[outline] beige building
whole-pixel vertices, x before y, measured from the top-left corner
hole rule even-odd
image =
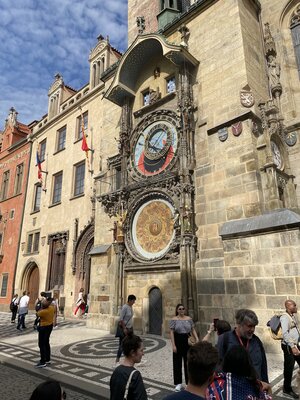
[[[91,283],[89,254],[93,247],[94,237],[95,203],[94,178],[113,149],[118,147],[114,138],[118,120],[119,109],[103,98],[104,83],[99,77],[120,58],[120,53],[111,46],[109,42],[100,36],[97,44],[90,54],[90,82],[81,89],[77,91],[66,85],[58,73],[48,92],[49,100],[48,113],[36,124],[30,137],[33,147],[23,225],[15,284],[15,289],[19,294],[25,289],[30,291],[31,304],[33,305],[40,291],[50,291],[58,297],[61,310],[67,315],[71,314],[80,288],[84,287],[85,293],[89,293]],[[83,125],[89,149],[87,161],[86,153],[82,150]],[[41,164],[40,177],[37,159],[37,153]],[[109,218],[104,215],[103,226]],[[107,126],[103,126],[105,119]]]
[[[75,93],[58,78],[49,91],[49,113],[36,127],[32,136],[34,149],[47,138],[47,155],[43,167],[48,174],[44,174],[40,210],[36,214],[33,209],[37,179],[31,174],[16,283],[20,289],[36,265],[39,271],[39,289],[59,290],[66,312],[70,314],[78,288],[82,286],[92,294],[88,325],[113,330],[118,310],[129,294],[136,294],[135,327],[137,331],[164,335],[168,333],[168,323],[178,302],[183,302],[203,333],[213,318],[221,318],[233,323],[235,310],[242,307],[255,309],[260,319],[259,333],[263,334],[267,320],[290,297],[299,300],[300,265],[299,208],[300,151],[299,142],[300,1],[259,0],[128,0],[129,48],[116,64],[107,69],[100,56],[95,64],[91,54],[91,76],[89,85]],[[79,105],[88,115],[88,142],[94,151],[89,172],[81,148],[81,142],[76,140],[76,121],[80,116]],[[74,197],[77,165],[85,165],[84,193]],[[40,233],[40,245],[37,254],[26,254],[29,235]],[[55,181],[62,171],[63,180],[60,204],[53,204]],[[55,151],[60,130],[67,125],[65,151]],[[67,96],[55,101],[58,88]],[[36,169],[34,158],[30,168]]]

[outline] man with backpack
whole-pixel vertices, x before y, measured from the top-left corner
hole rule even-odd
[[[296,321],[295,315],[297,312],[297,308],[296,303],[292,300],[285,300],[285,306],[286,312],[280,318],[283,340],[282,338],[281,346],[284,356],[284,373],[283,371],[284,378],[283,389],[283,393],[291,398],[298,399],[299,395],[293,391],[291,384],[295,360],[300,367],[300,352],[298,347],[299,337],[300,334],[297,319]]]
[[[11,323],[15,323],[16,315],[17,315],[19,299],[18,298],[18,294],[14,294],[14,295],[11,301],[10,306],[10,310],[12,313],[11,319]]]

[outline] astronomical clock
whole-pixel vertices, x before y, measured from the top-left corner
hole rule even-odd
[[[126,239],[126,246],[130,256],[134,261],[145,263],[152,263],[164,258],[176,241],[176,222],[178,215],[177,207],[172,196],[172,190],[168,192],[165,181],[171,179],[173,187],[175,179],[171,177],[178,156],[178,134],[176,117],[175,113],[163,111],[151,114],[137,126],[132,134],[131,153],[128,162],[128,170],[132,178],[137,184],[137,189],[131,193],[132,198],[127,221],[128,228]]]
[[[160,174],[170,169],[175,162],[178,143],[178,137],[175,119],[167,115],[159,120],[149,121],[148,120],[139,126],[135,133],[133,141],[133,147],[131,157],[131,167],[135,172],[137,177],[143,178]]]

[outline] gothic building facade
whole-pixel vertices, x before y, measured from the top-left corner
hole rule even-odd
[[[121,112],[117,152],[108,158],[108,167],[95,178],[97,200],[95,226],[95,248],[102,248],[109,242],[103,231],[103,211],[116,222],[112,226],[114,235],[113,252],[94,255],[91,259],[94,293],[100,290],[102,295],[93,298],[91,323],[108,329],[112,328],[118,308],[131,292],[137,296],[135,324],[137,330],[157,334],[167,334],[169,320],[177,303],[183,301],[190,315],[199,323],[200,330],[216,316],[233,322],[235,310],[242,307],[253,308],[260,317],[262,331],[272,311],[282,309],[285,298],[299,296],[300,215],[299,208],[299,97],[299,1],[238,0],[158,1],[128,0],[129,48],[114,68],[112,80],[107,80],[105,98],[120,108]]]
[[[94,242],[95,196],[93,178],[101,169],[102,157],[107,158],[110,154],[109,149],[116,144],[113,134],[118,122],[118,109],[102,99],[104,84],[100,78],[101,74],[120,58],[120,53],[110,45],[109,40],[99,36],[96,46],[91,50],[89,58],[90,68],[90,81],[80,89],[76,90],[65,84],[62,76],[57,74],[48,92],[48,113],[39,121],[34,124],[30,138],[32,145],[32,155],[30,161],[30,170],[23,222],[14,287],[17,292],[30,290],[30,298],[33,305],[40,291],[50,292],[58,298],[60,310],[66,315],[72,315],[76,299],[80,288],[84,288],[85,294],[90,293],[90,255]],[[112,121],[105,131],[102,122],[104,118]]]
[[[27,187],[27,182],[29,171],[29,162],[31,154],[31,142],[27,140],[32,128],[18,121],[18,112],[12,107],[6,120],[4,130],[0,136],[0,240],[0,310],[8,311],[8,305],[13,295],[15,274],[17,263],[18,248],[20,243],[20,238]]]
[[[260,318],[259,332],[263,337],[265,324],[273,312],[281,308],[289,296],[299,301],[300,281],[300,207],[300,151],[299,142],[300,0],[128,0],[128,50],[121,56],[102,36],[90,56],[90,82],[79,91],[69,88],[58,74],[50,89],[48,114],[34,126],[32,135],[33,151],[42,157],[42,181],[30,174],[15,287],[19,290],[30,286],[57,292],[66,315],[71,315],[77,291],[83,286],[92,299],[87,325],[113,331],[119,308],[130,293],[137,296],[134,321],[136,331],[161,335],[168,334],[168,324],[177,303],[182,302],[202,332],[215,317],[233,322],[236,308],[253,308]],[[89,165],[81,149],[80,122],[85,126],[91,150]],[[25,251],[36,233],[40,241],[33,254]],[[36,159],[32,156],[30,168],[36,170]],[[35,284],[31,284],[31,276],[36,270]]]

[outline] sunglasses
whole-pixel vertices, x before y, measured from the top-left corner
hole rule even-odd
[[[67,397],[67,395],[65,391],[63,391],[62,394],[62,398],[65,400]]]
[[[181,310],[185,310],[185,308],[183,307],[178,308],[179,312]]]

